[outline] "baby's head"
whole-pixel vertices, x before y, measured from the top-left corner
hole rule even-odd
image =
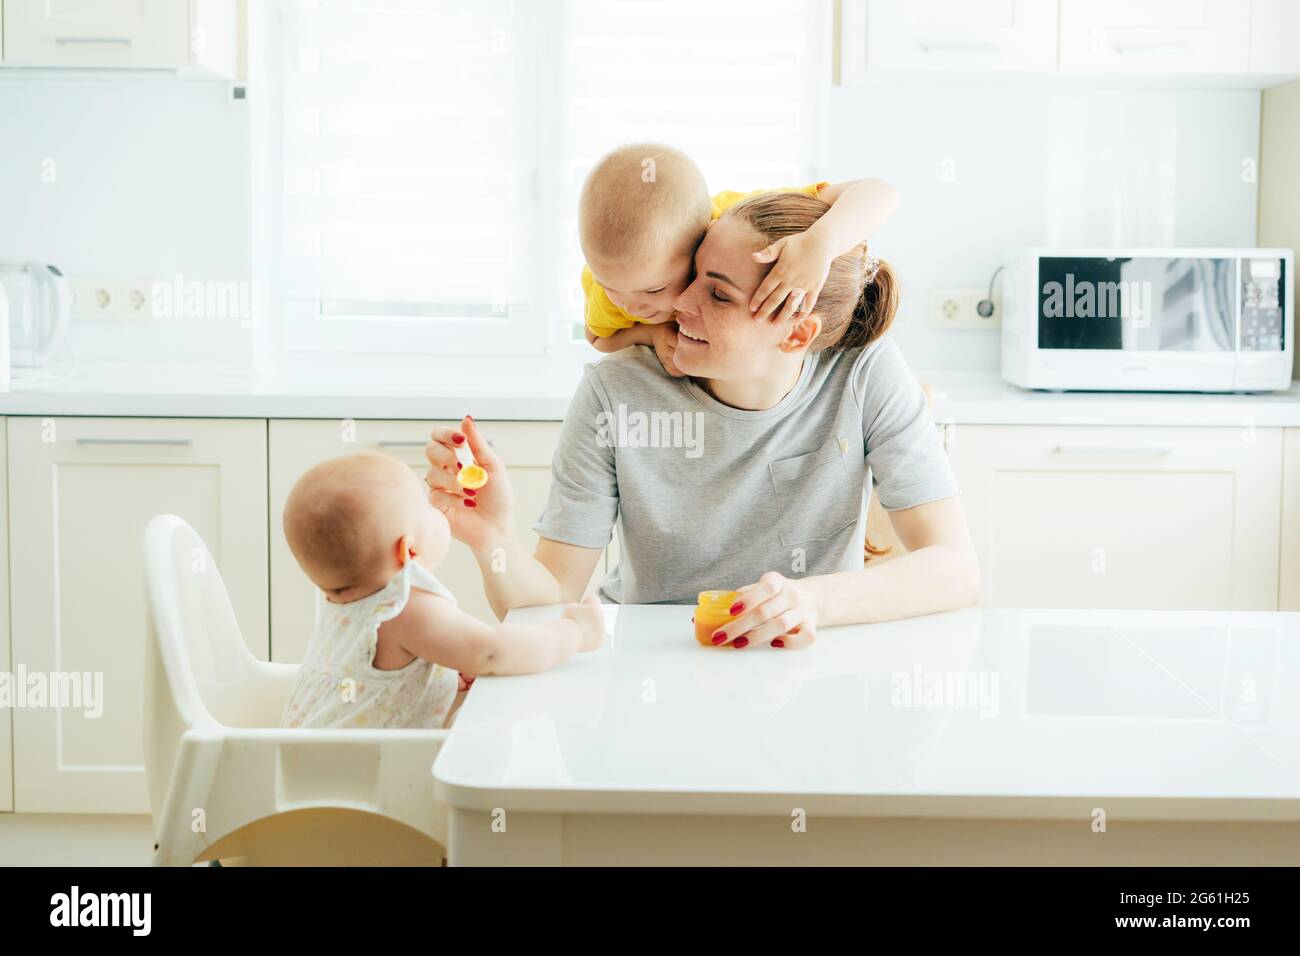
[[[283,528],[291,550],[308,577],[333,601],[349,602],[379,590],[410,558],[419,557],[427,570],[434,570],[450,548],[450,531],[445,517],[429,503],[428,492],[412,469],[391,456],[375,453],[359,453],[329,460],[310,469],[295,484],[284,507]]]
[[[604,157],[587,177],[580,199],[579,218],[580,241],[590,271],[615,305],[643,321],[655,324],[668,321],[673,315],[673,302],[689,283],[694,252],[708,228],[712,206],[703,175],[693,161],[679,150],[659,144],[645,143],[620,147]]]

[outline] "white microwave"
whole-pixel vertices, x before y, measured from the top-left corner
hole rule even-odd
[[[1037,249],[1020,254],[1008,265],[1003,290],[1002,331],[1002,377],[1025,388],[1071,390],[1186,391],[1220,392],[1285,390],[1290,388],[1295,344],[1294,253],[1285,249]]]

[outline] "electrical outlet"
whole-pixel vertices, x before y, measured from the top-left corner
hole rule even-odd
[[[988,288],[940,289],[932,291],[930,302],[931,327],[949,330],[987,330],[1001,328],[1001,297],[1000,290],[995,289],[991,300],[994,306],[993,314],[985,318],[978,313],[978,303],[988,297]]]
[[[114,319],[153,318],[152,297],[152,282],[147,280],[134,280],[126,281],[107,279],[79,278],[70,280],[73,295],[72,314],[73,319]]]

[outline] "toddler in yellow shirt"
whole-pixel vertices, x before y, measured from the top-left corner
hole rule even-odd
[[[652,346],[669,375],[681,375],[672,360],[677,334],[673,304],[692,278],[694,253],[710,223],[739,201],[766,190],[721,192],[711,197],[698,166],[680,150],[661,144],[645,143],[623,146],[604,156],[588,176],[580,198],[579,237],[587,263],[582,272],[587,340],[603,353],[639,344]],[[897,190],[880,180],[864,179],[836,184],[820,182],[790,190],[815,196],[833,207],[806,232],[783,238],[754,255],[757,261],[775,263],[749,304],[757,319],[781,319],[812,313],[832,261],[874,233],[899,205]]]

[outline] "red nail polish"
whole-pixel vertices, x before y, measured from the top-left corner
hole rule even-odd
[[[741,637],[732,642],[732,646],[738,648],[742,648],[748,645],[749,642],[747,638]]]
[[[778,638],[779,639],[774,639],[771,643],[772,647],[782,648],[785,646],[784,641]]]
[[[712,643],[716,645],[722,643],[726,638],[725,632],[719,631],[713,634],[711,638]]]
[[[743,602],[737,601],[729,609],[729,613],[732,615],[738,615],[744,610],[744,606]]]
[[[465,488],[464,492],[467,496],[472,497],[477,494],[477,490],[470,488]]]
[[[461,462],[457,461],[456,465],[456,469],[457,471],[461,470],[463,466]]]
[[[463,499],[465,506],[471,508],[476,508],[476,501],[471,498]]]
[[[453,442],[458,445],[463,443],[465,440],[465,436],[460,433],[454,433],[453,436]]]

